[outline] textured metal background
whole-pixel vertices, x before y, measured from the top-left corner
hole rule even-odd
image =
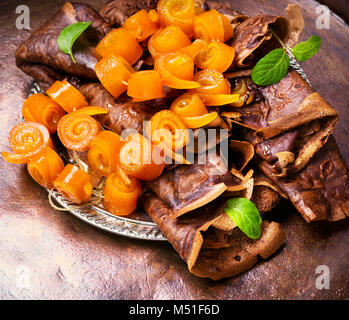
[[[251,270],[236,277],[218,282],[197,278],[189,273],[185,264],[167,242],[134,240],[104,232],[90,226],[71,215],[55,211],[48,204],[46,191],[32,181],[23,166],[9,164],[1,159],[0,182],[0,298],[89,299],[245,299],[287,298],[292,299],[338,299],[349,298],[349,220],[331,224],[324,222],[307,224],[289,204],[285,203],[268,217],[282,222],[287,238],[285,244],[275,256],[259,264]],[[314,34],[320,35],[323,39],[322,49],[316,57],[302,64],[314,88],[340,112],[340,119],[335,135],[344,157],[349,161],[349,108],[349,63],[349,26],[336,16],[332,16],[330,30],[317,30],[314,22],[316,18],[315,7],[319,4],[312,0],[296,0],[292,2],[301,4],[306,21],[306,28],[302,40]],[[14,52],[19,43],[29,35],[29,31],[20,31],[15,28],[15,7],[24,2],[4,0],[0,2],[0,113],[0,149],[8,146],[7,137],[10,129],[21,120],[21,106],[27,95],[32,80],[15,67]],[[232,7],[250,14],[265,13],[281,15],[289,0],[233,0]],[[66,1],[52,1],[26,0],[25,4],[31,9],[31,29],[37,28]],[[318,290],[315,286],[317,265],[327,265],[330,269],[330,290]],[[102,5],[97,1],[85,1],[96,7]]]

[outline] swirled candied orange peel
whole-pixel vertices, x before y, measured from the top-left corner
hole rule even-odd
[[[60,193],[67,199],[72,202],[78,204],[85,203],[89,201],[91,197],[93,188],[90,175],[72,164],[67,164],[58,176],[53,183],[54,187]]]
[[[161,56],[155,60],[155,68],[160,74],[163,81],[163,84],[171,88],[180,89],[188,89],[197,88],[201,85],[197,82],[193,81],[194,73],[194,61],[192,57],[186,54],[182,53],[170,53]]]
[[[197,11],[196,6],[194,0],[160,0],[157,5],[157,11],[159,15],[159,22],[161,26],[175,25],[179,27],[191,38],[193,34],[193,19]]]
[[[201,99],[198,94],[195,93],[187,92],[177,98],[171,105],[171,110],[173,111],[181,118],[188,128],[199,128],[204,126],[208,124],[218,117],[217,112],[208,113],[208,111],[205,105]]]
[[[149,181],[154,180],[160,176],[164,168],[165,163],[164,158],[161,154],[160,150],[151,143],[148,139],[137,133],[134,133],[127,137],[127,141],[123,144],[120,151],[119,160],[120,166],[123,171],[129,175],[139,179]]]
[[[139,71],[132,74],[128,82],[127,94],[135,100],[133,101],[143,101],[161,98],[164,97],[163,84],[161,77],[158,71],[154,70],[142,70],[144,71]]]
[[[232,47],[225,44],[221,42],[215,41],[211,41],[205,49],[201,50],[195,59],[195,63],[198,68],[203,69],[208,69],[215,70],[222,73],[226,71],[232,64],[235,56],[235,51]]]
[[[57,129],[57,124],[60,118],[65,115],[65,111],[54,101],[50,98],[40,93],[30,95],[25,101],[22,108],[22,115],[26,121],[31,121],[38,122],[42,124],[49,130],[50,134],[56,133]]]
[[[27,165],[27,169],[30,175],[37,183],[46,188],[51,189],[53,188],[53,182],[55,178],[59,175],[64,168],[64,165],[62,160],[56,152],[51,148],[47,146],[44,150],[35,156],[29,161]]]
[[[139,196],[141,192],[141,184],[136,178],[128,176],[120,167],[117,167],[116,171],[108,175],[105,185],[104,190],[104,207],[111,213],[115,215],[129,215],[136,209],[137,205],[137,201]]]
[[[68,113],[78,110],[80,108],[87,106],[88,104],[84,96],[71,84],[65,80],[61,81],[56,81],[50,88],[46,90],[46,93]]]
[[[224,27],[222,19],[220,14],[216,10],[212,9],[211,10],[204,12],[197,16],[193,20],[193,31],[195,39],[200,39],[204,40],[209,43],[211,41],[217,41],[224,42]]]
[[[45,126],[39,123],[30,121],[26,121],[16,125],[11,131],[9,135],[9,143],[11,148],[14,153],[2,152],[2,155],[7,162],[14,163],[28,163],[32,158],[43,150],[47,146],[53,147],[52,141],[48,130]]]
[[[230,94],[231,91],[229,82],[223,75],[223,74],[215,70],[205,69],[195,74],[194,80],[200,83],[200,87],[192,91],[198,94],[205,104],[207,106],[219,106],[229,104],[235,102],[239,99],[239,94]]]
[[[88,164],[91,170],[100,176],[106,176],[110,173],[115,171],[118,161],[118,156],[120,149],[121,143],[119,135],[111,131],[106,130],[100,132],[97,136],[92,139],[89,146],[88,157]]]
[[[84,151],[88,150],[89,145],[91,141],[100,131],[100,125],[95,119],[88,115],[84,114],[68,114],[61,118],[58,124],[57,131],[59,138],[62,143],[68,150],[79,151]]]
[[[124,22],[123,27],[125,29],[132,35],[136,38],[137,41],[143,41],[156,32],[158,29],[157,17],[154,17],[154,10],[150,13],[143,9],[142,9],[130,17]]]
[[[153,58],[156,58],[163,54],[173,52],[190,45],[191,42],[187,35],[179,27],[174,25],[171,25],[159,30],[154,34],[150,37],[148,44],[148,49]]]
[[[208,111],[206,107],[200,98],[198,94],[191,92],[186,92],[175,99],[171,105],[171,110],[176,113],[179,117],[186,117],[199,116],[208,113]]]
[[[97,53],[102,57],[105,57],[112,53],[116,55],[120,56],[127,60],[131,65],[135,63],[141,56],[143,52],[142,48],[137,41],[134,35],[127,30],[123,28],[119,28],[111,31],[100,41],[96,48]]]
[[[95,66],[95,71],[98,78],[104,87],[112,96],[116,98],[120,96],[124,92],[127,90],[127,82],[134,70],[128,62],[123,58],[112,53],[97,62]]]
[[[179,151],[183,151],[183,148],[188,144],[190,140],[190,136],[186,126],[182,119],[176,115],[173,111],[169,110],[164,110],[155,114],[148,123],[146,129],[147,135],[150,139],[153,144],[159,147],[161,151],[163,151],[166,156],[173,159],[178,163],[185,164],[189,164],[189,162],[184,158],[182,154],[176,152]]]

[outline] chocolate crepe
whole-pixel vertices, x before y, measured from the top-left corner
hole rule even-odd
[[[171,208],[171,217],[176,217],[200,207],[214,200],[227,190],[228,186],[237,185],[241,185],[242,181],[231,174],[228,169],[227,165],[222,157],[217,154],[215,150],[211,152],[204,153],[198,156],[195,163],[191,165],[180,165],[164,173],[157,179],[147,183],[148,188],[154,192],[159,198]]]
[[[101,16],[112,25],[117,27],[122,26],[126,19],[141,10],[144,9],[148,11],[156,8],[158,0],[127,0],[123,1],[117,0],[107,2],[100,11]]]
[[[141,102],[133,102],[132,99],[125,94],[116,99],[110,95],[106,89],[99,83],[91,83],[82,85],[79,89],[81,93],[85,96],[90,105],[106,108],[109,112],[105,115],[101,115],[96,117],[100,122],[104,126],[110,130],[120,134],[126,129],[132,129],[142,134],[143,134],[143,122],[151,119],[151,118],[157,111],[161,110],[162,105],[156,104],[153,100]]]
[[[273,165],[273,175],[285,176],[303,169],[313,156],[326,142],[329,136],[333,133],[338,117],[337,112],[318,94],[306,82],[296,71],[290,71],[286,77],[276,84],[258,89],[262,95],[262,100],[241,108],[233,108],[238,115],[234,121],[249,129],[244,137],[254,145],[256,154],[264,160]]]
[[[80,3],[72,3],[66,2],[60,10],[41,27],[31,34],[31,36],[20,45],[16,52],[16,65],[24,72],[37,80],[42,88],[46,89],[56,80],[68,79],[72,76],[85,79],[98,80],[94,70],[94,66],[98,59],[94,46],[111,30],[110,27],[96,11],[86,4]],[[58,47],[57,42],[57,38],[62,29],[73,23],[80,22],[89,22],[90,20],[92,23],[82,36],[78,38],[73,48],[76,63],[73,62],[68,54],[63,53]]]
[[[175,219],[171,218],[171,209],[161,200],[151,193],[147,193],[142,196],[141,202],[145,210],[167,238],[177,252],[187,264],[190,272],[199,277],[206,277],[216,280],[233,276],[250,268],[258,262],[259,257],[266,259],[271,255],[281,246],[285,239],[285,235],[281,229],[280,225],[274,222],[271,223],[264,221],[262,227],[262,235],[260,239],[254,241],[246,237],[240,230],[236,228],[224,239],[212,239],[212,225],[222,214],[220,210],[217,210],[217,204],[214,202],[207,206]],[[204,243],[212,248],[203,248]],[[215,250],[213,247],[219,247]]]
[[[298,5],[290,5],[285,9],[287,17],[278,16],[260,15],[245,19],[242,23],[238,24],[235,30],[235,34],[231,45],[235,50],[235,55],[234,64],[238,67],[248,67],[266,54],[280,45],[276,39],[272,34],[270,30],[271,28],[283,42],[287,44],[292,45],[298,41],[299,35],[302,31],[304,27],[304,20],[300,9]]]
[[[288,196],[290,200],[307,222],[319,220],[337,221],[349,216],[349,177],[347,167],[338,149],[335,139],[331,136],[328,140],[324,147],[319,150],[304,169],[288,177],[278,177],[273,174],[273,169],[271,165],[265,161],[260,163],[261,170],[275,182]]]

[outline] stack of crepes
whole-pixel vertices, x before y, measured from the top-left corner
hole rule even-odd
[[[338,118],[337,112],[293,70],[278,84],[267,87],[258,87],[250,81],[251,68],[258,58],[279,45],[271,33],[270,28],[286,43],[292,45],[297,41],[304,24],[299,7],[292,5],[287,8],[287,17],[276,17],[265,15],[249,17],[231,9],[230,2],[195,1],[203,10],[215,9],[226,16],[234,27],[234,35],[230,44],[235,50],[235,59],[232,67],[225,75],[232,84],[233,91],[241,95],[239,106],[226,106],[218,108],[219,116],[209,127],[227,130],[227,135],[223,138],[218,135],[202,149],[194,148],[194,164],[169,166],[159,178],[148,183],[139,203],[158,226],[181,257],[187,263],[189,271],[198,276],[216,280],[235,275],[253,266],[261,258],[269,258],[284,242],[285,236],[279,223],[263,221],[261,239],[251,240],[240,231],[224,211],[226,200],[232,197],[244,197],[252,200],[262,214],[271,210],[279,203],[281,197],[288,198],[307,221],[343,219],[348,213],[349,192],[347,168],[331,135]],[[43,89],[47,88],[56,80],[66,79],[76,86],[92,106],[108,108],[109,114],[97,116],[103,126],[119,134],[125,129],[133,129],[142,133],[144,120],[148,120],[158,111],[168,107],[179,94],[179,90],[165,88],[165,98],[135,103],[125,93],[115,100],[99,82],[93,68],[99,58],[95,51],[95,46],[112,28],[121,26],[126,19],[141,9],[156,9],[157,1],[114,0],[109,2],[97,13],[87,5],[67,2],[47,23],[32,34],[16,51],[16,60],[18,67],[37,80]],[[87,33],[74,46],[75,63],[58,48],[56,39],[60,31],[68,25],[80,21],[92,21]],[[230,148],[229,159],[223,157],[215,146],[219,142],[228,143]],[[151,65],[152,61],[145,52],[134,68]],[[205,154],[206,161],[200,161]]]

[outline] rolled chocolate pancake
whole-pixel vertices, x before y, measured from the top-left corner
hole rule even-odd
[[[293,204],[302,215],[307,222],[319,220],[337,221],[349,216],[349,176],[347,167],[340,153],[334,138],[331,135],[324,147],[319,150],[312,158],[305,168],[297,173],[286,177],[278,177],[273,174],[273,169],[271,165],[265,161],[260,163],[261,170],[274,181],[274,183],[286,193]]]
[[[234,64],[238,67],[247,67],[253,63],[258,57],[262,57],[264,54],[258,54],[257,50],[264,52],[268,50],[262,50],[265,45],[272,40],[274,43],[269,45],[272,49],[278,46],[269,30],[270,27],[275,31],[282,40],[286,40],[288,32],[287,25],[287,20],[283,17],[278,17],[266,15],[259,15],[247,19],[237,26],[235,30],[235,34],[231,45],[235,50],[235,55]]]
[[[96,117],[103,126],[119,134],[120,134],[127,129],[132,129],[142,134],[143,132],[143,122],[151,119],[151,118],[157,111],[161,110],[162,105],[158,105],[153,101],[133,102],[132,99],[125,94],[116,99],[110,95],[104,87],[99,83],[90,83],[81,86],[79,89],[81,93],[85,96],[90,105],[102,107],[108,110],[110,112],[105,115],[101,115]]]
[[[147,183],[148,188],[154,192],[159,198],[171,208],[171,217],[177,217],[202,206],[214,200],[227,190],[228,186],[239,185],[243,182],[230,173],[224,160],[215,150],[207,153],[200,154],[193,165],[180,165],[164,173],[156,180]]]
[[[256,154],[261,158],[273,165],[273,175],[285,176],[303,169],[313,156],[326,142],[329,136],[333,133],[339,114],[318,94],[306,82],[296,71],[292,71],[278,83],[258,89],[262,96],[260,101],[244,107],[234,109],[239,116],[234,120],[248,129],[244,137],[254,145]]]
[[[285,236],[279,224],[273,222],[271,223],[264,221],[262,225],[262,237],[258,240],[252,240],[246,237],[239,229],[235,228],[227,238],[212,242],[211,236],[209,228],[213,229],[212,224],[220,217],[221,213],[217,208],[216,204],[214,203],[175,219],[171,218],[171,209],[161,200],[151,193],[147,193],[142,196],[141,202],[145,210],[167,238],[177,252],[187,264],[190,272],[199,277],[206,277],[216,280],[233,276],[250,268],[258,262],[259,257],[266,259],[275,252],[284,242]],[[212,248],[203,248],[204,243]],[[213,247],[219,247],[215,250]],[[208,231],[206,239],[206,231]]]
[[[235,55],[234,64],[238,67],[247,67],[256,62],[266,54],[272,50],[280,46],[274,35],[272,35],[271,30],[286,44],[293,45],[297,42],[300,34],[304,27],[304,21],[300,7],[297,5],[291,4],[285,9],[287,17],[278,16],[260,15],[244,19],[242,23],[239,23],[235,29],[235,34],[231,45],[235,50]]]
[[[144,9],[148,11],[156,8],[158,0],[113,0],[108,2],[104,5],[100,11],[101,16],[112,25],[117,27],[122,26],[126,19],[141,10]]]
[[[21,43],[16,52],[16,64],[21,70],[32,77],[37,80],[42,88],[46,89],[56,80],[68,79],[72,76],[85,79],[98,80],[93,67],[98,60],[94,46],[111,30],[110,25],[106,23],[100,15],[89,6],[82,3],[72,3],[66,2],[60,10],[41,27],[32,33],[28,39]],[[57,38],[61,31],[67,26],[77,22],[93,22],[84,33],[74,44],[73,50],[76,63],[74,63],[69,55],[62,52],[59,48],[57,42]]]

